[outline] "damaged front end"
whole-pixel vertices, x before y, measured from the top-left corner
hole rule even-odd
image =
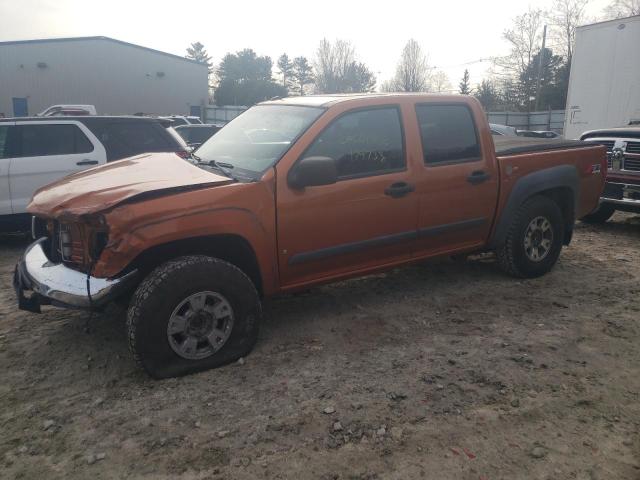
[[[92,276],[93,267],[108,242],[108,230],[102,216],[90,216],[83,219],[56,220],[34,217],[32,228],[33,237],[38,239],[29,246],[16,266],[13,281],[20,309],[40,313],[40,305],[51,305],[69,308],[90,309],[101,307],[132,287],[137,277],[137,271],[131,271],[116,278],[99,278]],[[32,292],[28,297],[26,292]]]

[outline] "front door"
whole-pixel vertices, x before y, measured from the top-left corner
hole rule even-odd
[[[14,213],[24,213],[35,190],[67,175],[106,162],[106,154],[104,148],[91,132],[83,125],[76,122],[51,120],[39,122],[16,122],[10,141],[13,150],[9,173],[12,207]]]
[[[285,167],[278,168],[277,195],[278,216],[277,220],[280,276],[282,287],[291,289],[323,279],[328,280],[409,259],[416,232],[417,212],[417,196],[412,192],[410,168],[407,161],[400,106],[386,105],[380,107],[348,111],[332,119],[325,119],[326,125],[300,157],[320,156],[333,158],[337,165],[339,180],[335,184],[294,189],[287,184]]]

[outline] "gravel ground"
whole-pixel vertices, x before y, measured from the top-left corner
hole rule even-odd
[[[32,479],[140,478],[165,479],[291,478],[348,479],[640,479],[640,218],[618,213],[610,223],[596,227],[578,224],[573,242],[551,275],[523,282],[502,275],[489,257],[456,262],[446,259],[319,288],[305,294],[283,297],[266,304],[263,328],[255,352],[238,364],[179,379],[151,381],[135,366],[126,347],[123,313],[115,309],[95,315],[49,308],[40,316],[17,311],[11,286],[12,267],[26,243],[6,237],[0,241],[0,477]]]

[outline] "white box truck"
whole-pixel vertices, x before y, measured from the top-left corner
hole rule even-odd
[[[564,135],[569,139],[577,139],[587,130],[625,126],[640,120],[640,15],[578,27],[576,34],[576,42],[572,61],[567,101]]]

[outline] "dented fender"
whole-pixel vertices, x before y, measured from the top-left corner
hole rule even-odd
[[[123,272],[140,255],[150,248],[191,238],[219,235],[236,235],[243,238],[253,248],[260,269],[265,295],[277,291],[277,272],[275,235],[275,209],[273,192],[269,181],[246,184],[236,184],[181,193],[176,195],[122,205],[104,214],[105,221],[109,228],[109,239],[94,268],[94,276],[111,278]]]

